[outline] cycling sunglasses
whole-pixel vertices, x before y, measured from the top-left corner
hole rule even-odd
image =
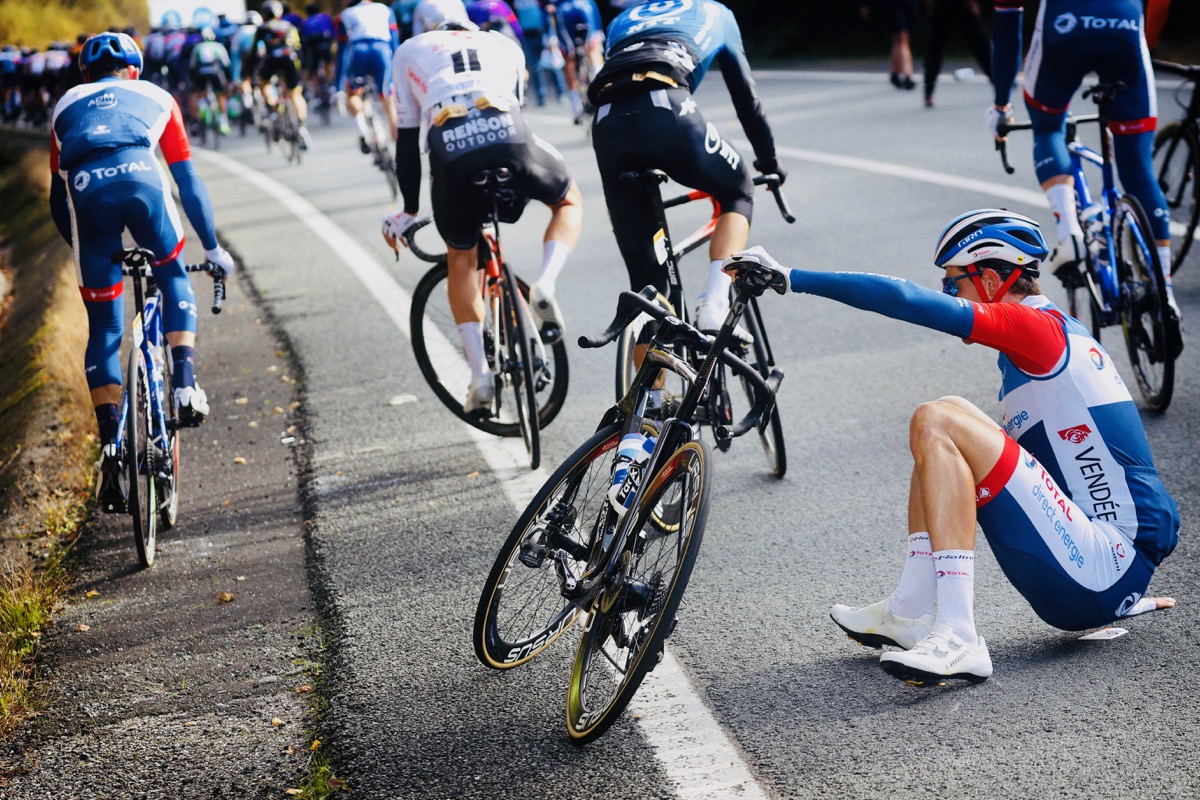
[[[976,271],[972,272],[968,271],[961,275],[954,277],[944,276],[942,279],[942,293],[954,297],[959,294],[959,288],[958,281],[967,278],[984,275],[982,271]]]

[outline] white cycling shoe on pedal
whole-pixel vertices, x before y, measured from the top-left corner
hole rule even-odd
[[[710,302],[702,295],[699,300],[695,315],[695,327],[704,333],[715,336],[724,323],[730,309],[728,303]],[[753,337],[739,322],[735,327],[733,333],[735,338],[744,343],[748,344],[753,342]]]
[[[901,617],[891,611],[891,597],[861,608],[838,604],[831,607],[830,615],[833,620],[849,637],[863,645],[878,648],[887,645],[910,649],[928,636],[934,623],[935,615],[930,613],[914,618]]]
[[[1073,234],[1069,237],[1059,242],[1051,254],[1049,260],[1053,273],[1063,284],[1068,289],[1082,286],[1084,282],[1082,266],[1086,253],[1082,234]]]
[[[562,313],[552,292],[547,292],[540,284],[535,283],[530,286],[529,293],[529,299],[531,310],[539,327],[539,334],[543,342],[547,344],[555,344],[562,338],[564,327]]]
[[[181,427],[195,427],[204,422],[210,411],[206,394],[197,382],[194,386],[177,388],[174,391],[174,398],[179,414],[179,423]]]
[[[909,650],[885,652],[881,657],[880,665],[883,670],[894,677],[916,684],[937,683],[950,679],[965,680],[975,683],[982,682],[991,676],[993,671],[989,651],[983,638],[979,637],[977,644],[969,644],[955,634],[950,626],[945,624],[936,624],[931,633]]]
[[[492,407],[495,396],[495,375],[489,372],[484,376],[472,380],[469,386],[467,396],[463,406],[464,413],[469,416],[475,416],[486,417],[491,415]]]

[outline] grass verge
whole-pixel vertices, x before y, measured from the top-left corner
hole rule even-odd
[[[49,622],[70,581],[64,560],[87,515],[96,447],[80,359],[87,337],[85,314],[78,300],[69,250],[62,243],[48,213],[48,155],[39,142],[21,145],[15,136],[0,153],[0,263],[9,292],[0,300],[0,742],[10,739],[39,705],[39,686],[33,669],[42,631]]]

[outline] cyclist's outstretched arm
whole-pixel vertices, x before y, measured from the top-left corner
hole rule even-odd
[[[994,95],[993,101],[996,107],[1003,108],[1009,104],[1012,90],[1019,70],[1022,50],[1022,32],[1023,4],[1022,0],[996,0],[995,4],[996,16],[992,44],[992,60]]]

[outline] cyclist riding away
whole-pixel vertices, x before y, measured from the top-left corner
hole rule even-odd
[[[1169,214],[1166,199],[1154,174],[1152,152],[1157,112],[1156,91],[1144,29],[1142,0],[1044,0],[1041,5],[1025,65],[1025,102],[1033,127],[1035,170],[1056,219],[1058,245],[1049,259],[1055,275],[1069,288],[1083,284],[1084,237],[1077,218],[1077,205],[1066,140],[1066,112],[1085,75],[1094,70],[1105,83],[1122,82],[1128,87],[1112,99],[1109,124],[1118,174],[1127,193],[1138,199],[1148,215],[1166,280],[1169,307],[1168,334],[1181,350],[1180,313],[1171,288]],[[987,123],[994,136],[999,120],[1011,117],[1010,95],[1021,55],[1022,0],[996,0],[997,16],[993,42],[994,104],[987,109]],[[1170,0],[1148,0],[1153,5],[1168,5]]]
[[[422,33],[434,30],[438,25],[447,20],[469,19],[463,0],[421,0],[414,9],[412,34],[414,37]]]
[[[219,110],[219,128],[221,134],[228,135],[230,131],[227,114],[227,92],[229,85],[231,64],[229,55],[225,47],[216,40],[216,32],[211,28],[205,28],[202,32],[203,40],[192,49],[189,64],[189,72],[192,88],[192,104],[194,109],[199,99],[204,96],[210,86],[217,98]]]
[[[85,371],[98,423],[102,452],[98,501],[104,511],[125,511],[116,456],[122,379],[119,358],[124,318],[122,265],[111,263],[111,254],[122,247],[122,234],[127,229],[138,244],[156,253],[152,274],[163,296],[162,314],[173,365],[173,394],[182,426],[198,426],[210,412],[206,394],[195,381],[193,363],[197,318],[195,297],[181,259],[185,238],[167,178],[153,150],[160,148],[177,185],[185,213],[201,239],[207,259],[231,272],[234,260],[218,243],[208,193],[194,167],[180,108],[168,92],[147,81],[137,80],[143,63],[140,49],[127,34],[108,32],[89,38],[80,54],[80,67],[86,82],[68,91],[53,110],[51,144],[51,212],[61,234],[73,247],[81,292],[89,319],[89,339],[85,356]]]
[[[369,154],[371,149],[368,143],[371,133],[363,108],[361,96],[365,84],[355,84],[356,80],[370,77],[387,113],[390,123],[395,117],[390,91],[392,55],[399,42],[398,27],[390,6],[370,0],[362,0],[342,10],[339,21],[344,33],[345,51],[340,55],[342,80],[346,99],[346,106],[353,117],[359,133],[359,142],[362,153]]]
[[[397,253],[404,233],[418,219],[422,148],[428,150],[430,167],[430,192],[434,221],[447,246],[449,303],[473,374],[464,408],[465,413],[486,413],[494,398],[495,381],[485,359],[482,325],[485,310],[476,277],[480,226],[492,208],[470,183],[479,170],[506,167],[512,172],[515,195],[500,211],[502,221],[516,222],[528,197],[548,205],[552,215],[545,231],[541,272],[529,288],[530,303],[544,341],[555,342],[563,335],[563,319],[555,298],[555,282],[579,236],[582,222],[582,197],[559,152],[528,129],[519,109],[524,60],[522,49],[501,33],[478,31],[464,15],[444,21],[439,28],[406,41],[396,51],[392,71],[396,78],[398,124],[396,155],[397,173],[404,203],[402,212],[384,218],[383,236]]]
[[[583,109],[582,99],[579,95],[580,81],[576,58],[577,53],[588,60],[592,74],[598,71],[603,63],[604,32],[598,8],[593,0],[561,0],[548,7],[557,21],[559,38],[564,50],[564,72],[575,123],[582,124]]]
[[[760,247],[745,252],[726,263],[736,273],[738,261],[753,261],[778,271],[776,290],[812,294],[947,333],[1000,351],[1002,424],[962,397],[944,397],[917,407],[908,431],[914,461],[908,507],[908,553],[897,589],[888,598],[863,608],[834,605],[830,616],[853,638],[869,646],[895,645],[903,650],[883,653],[880,666],[894,677],[920,682],[956,678],[979,682],[993,674],[986,642],[977,634],[973,611],[975,527],[979,522],[1006,577],[1046,623],[1064,630],[1092,629],[1125,617],[1174,606],[1174,599],[1144,597],[1154,569],[1176,547],[1180,526],[1179,510],[1157,474],[1139,413],[1110,356],[1084,326],[1042,297],[1037,280],[1047,249],[1036,222],[1003,210],[985,209],[957,216],[940,235],[933,262],[944,271],[942,294],[890,275],[785,270]]]
[[[777,160],[774,141],[744,53],[740,30],[731,10],[713,0],[668,0],[632,6],[609,24],[606,63],[593,80],[588,95],[595,110],[592,138],[613,229],[634,291],[652,283],[662,294],[668,290],[665,261],[656,250],[656,227],[652,201],[642,186],[621,181],[622,172],[660,169],[680,184],[712,194],[721,212],[709,246],[710,272],[706,290],[698,297],[697,327],[709,333],[719,329],[728,311],[730,279],[721,269],[723,260],[745,246],[750,226],[754,192],[751,176],[741,155],[702,115],[692,95],[715,60],[720,69],[738,117],[755,153],[755,169],[787,177]]]
[[[307,17],[300,29],[304,66],[310,79],[314,97],[321,98],[320,88],[333,82],[333,51],[334,41],[337,35],[337,27],[332,17],[322,10],[320,3],[314,0],[306,5]]]
[[[278,76],[289,93],[296,116],[300,137],[301,147],[307,149],[311,144],[311,139],[306,127],[307,109],[300,77],[299,53],[301,48],[298,30],[291,23],[283,19],[283,4],[278,0],[267,0],[262,6],[263,23],[256,32],[254,42],[248,54],[247,72],[261,80],[264,86],[264,94],[268,93],[271,77]],[[268,105],[274,105],[279,101],[277,97],[267,96]],[[260,42],[265,54],[259,63],[259,52]]]

